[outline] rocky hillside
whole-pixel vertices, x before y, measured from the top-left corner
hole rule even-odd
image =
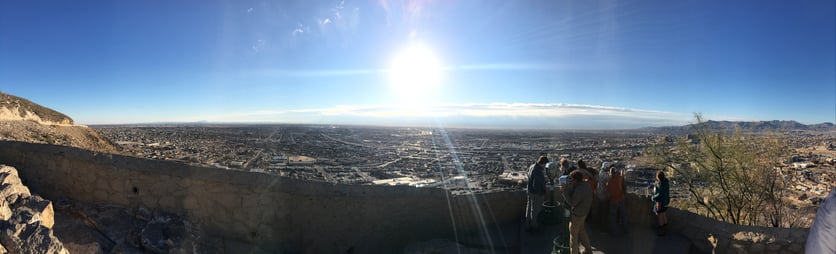
[[[28,120],[47,125],[73,125],[74,123],[72,119],[61,113],[34,103],[26,99],[0,92],[0,120]]]
[[[794,121],[782,121],[778,120],[768,121],[752,121],[748,122],[742,121],[716,121],[710,120],[705,122],[707,129],[718,131],[733,132],[738,128],[744,131],[751,132],[772,132],[795,131],[818,131],[829,132],[836,131],[836,126],[832,123],[824,123],[807,125]],[[690,133],[701,126],[694,124],[681,126],[659,127],[643,128],[642,130],[665,133],[678,134],[683,134]]]
[[[836,130],[832,123],[824,123],[811,125],[807,125],[794,121],[787,121],[774,120],[770,121],[756,121],[752,122],[730,121],[707,121],[706,123],[709,128],[716,129],[732,130],[736,128],[740,128],[745,130],[760,131],[786,131],[799,130],[822,131],[829,131]]]
[[[42,143],[77,147],[95,151],[113,153],[117,153],[117,146],[96,131],[85,126],[75,125],[72,119],[61,113],[16,96],[0,93],[0,140],[10,140],[37,143]]]
[[[0,165],[0,253],[69,253],[60,240],[53,234],[54,216],[53,206],[51,202],[36,195],[32,195],[27,187],[23,185],[16,169],[5,165]]]

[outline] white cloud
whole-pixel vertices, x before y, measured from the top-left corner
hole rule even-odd
[[[302,25],[304,24],[298,23],[297,22],[297,26],[291,33],[294,37],[297,36],[301,35],[305,33],[309,30],[309,27]]]
[[[298,77],[326,77],[349,76],[370,75],[388,72],[388,70],[384,69],[306,69],[262,69],[258,70],[241,71],[237,74],[248,76],[255,76],[267,78]]]
[[[452,70],[475,71],[491,71],[495,70],[502,71],[551,71],[566,70],[570,68],[569,66],[565,66],[553,64],[524,63],[490,63],[488,64],[478,64],[462,65],[450,67],[447,68]]]
[[[364,117],[379,117],[400,116],[423,117],[448,117],[465,116],[488,117],[550,117],[554,118],[583,115],[611,115],[641,117],[661,117],[673,114],[669,112],[593,105],[571,104],[544,104],[522,103],[491,103],[489,104],[451,104],[407,107],[397,106],[339,106],[332,108],[320,109],[319,113],[325,115],[348,115]]]
[[[687,124],[691,117],[691,113],[683,113],[594,105],[556,103],[552,104],[520,103],[474,103],[472,104],[449,104],[415,107],[384,105],[341,105],[325,108],[282,110],[268,110],[195,118],[218,122],[267,122],[360,124],[364,123],[383,124],[404,124],[404,119],[415,122],[426,122],[441,121],[454,123],[458,122],[462,125],[478,122],[475,127],[491,127],[495,125],[510,127],[548,126],[558,128],[613,128],[678,125]]]
[[[256,52],[261,51],[266,45],[266,41],[262,39],[258,39],[252,47],[251,45],[251,49]]]
[[[391,20],[391,12],[390,14],[388,0],[378,0],[378,2],[380,6],[384,11],[386,14],[386,24],[388,27],[391,23],[390,18]]]
[[[327,10],[323,10],[321,15],[316,17],[316,25],[318,25],[319,31],[322,35],[331,36],[341,35],[347,32],[351,32],[356,31],[359,23],[360,7],[352,7],[349,5],[347,9],[346,6],[345,1],[340,1],[339,3]]]

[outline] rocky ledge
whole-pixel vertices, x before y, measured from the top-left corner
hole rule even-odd
[[[202,233],[198,225],[187,220],[182,216],[139,207],[133,209],[110,205],[91,204],[60,198],[55,204],[37,195],[32,195],[28,187],[23,184],[15,168],[0,164],[0,254],[11,253],[116,253],[192,253],[217,252],[210,249],[200,248],[198,242]]]
[[[54,213],[52,203],[48,200],[36,195],[32,195],[29,189],[22,182],[15,168],[0,164],[0,253],[69,253],[60,240],[54,236],[52,228],[54,224]]]
[[[158,254],[169,253],[213,253],[217,251],[198,248],[201,231],[198,225],[187,220],[182,216],[140,207],[132,209],[111,205],[93,204],[65,199],[56,200],[56,217],[55,234],[60,237],[71,253],[100,253],[127,254],[154,253]]]

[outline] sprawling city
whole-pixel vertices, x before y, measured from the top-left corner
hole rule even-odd
[[[650,145],[672,146],[677,139],[688,139],[688,135],[676,136],[653,129],[614,131],[558,131],[424,128],[318,125],[185,125],[127,126],[97,126],[93,127],[118,144],[125,154],[142,158],[177,161],[232,170],[251,171],[303,179],[336,183],[374,185],[396,185],[445,188],[457,194],[522,189],[527,179],[527,170],[538,156],[545,155],[552,159],[583,160],[593,167],[598,167],[604,162],[614,162],[628,171],[629,192],[647,194],[652,188],[656,168],[644,158],[643,154]],[[788,143],[795,151],[789,158],[775,158],[786,162],[781,167],[785,176],[794,183],[791,199],[799,208],[812,207],[826,195],[836,177],[836,154],[835,133],[827,131],[786,131]],[[676,198],[689,199],[688,193],[675,187],[673,191]]]
[[[836,1],[594,1],[586,0],[444,1],[424,0],[186,1],[0,1],[0,253],[144,253],[594,253],[836,253],[836,36]]]

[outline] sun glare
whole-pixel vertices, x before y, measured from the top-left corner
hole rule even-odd
[[[423,46],[417,45],[413,45],[398,54],[394,59],[389,70],[390,82],[390,86],[402,102],[414,103],[427,100],[429,96],[436,92],[441,84],[442,66],[431,50]]]

